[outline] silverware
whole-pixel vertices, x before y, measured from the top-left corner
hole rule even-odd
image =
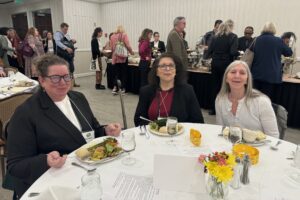
[[[145,129],[145,134],[147,139],[150,139],[150,135],[147,130],[146,125],[143,125],[144,131]]]
[[[151,122],[155,122],[153,121],[148,119],[142,116],[139,117],[139,118],[146,121]]]
[[[144,133],[142,127],[143,126],[139,126],[140,130],[140,133],[138,134],[142,135],[146,135],[145,131]]]
[[[272,150],[278,150],[278,147],[280,143],[281,145],[281,140],[278,140],[278,141],[275,145],[270,147]]]
[[[217,135],[219,136],[223,136],[223,132],[226,127],[227,126],[222,126],[221,133]]]
[[[79,164],[75,162],[70,163],[74,166],[80,167],[81,168],[87,171],[87,172],[91,172],[96,170],[98,168],[91,168],[93,169],[86,168],[86,167]]]
[[[37,192],[32,192],[28,194],[28,197],[34,197],[39,195],[41,193]]]

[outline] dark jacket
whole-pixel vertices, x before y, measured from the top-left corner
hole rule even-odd
[[[44,52],[47,53],[48,51],[48,40],[44,40],[46,41],[43,41],[44,47]],[[52,39],[53,45],[54,54],[56,54],[56,49],[57,47],[54,39]]]
[[[224,34],[225,35],[217,36],[217,35],[213,37],[208,49],[208,56],[211,56],[213,60],[214,61],[219,60],[217,61],[231,62],[233,61],[235,57],[239,55],[237,48],[238,48],[238,40],[237,35],[233,33],[229,33],[228,35]]]
[[[101,57],[101,53],[99,47],[98,39],[97,38],[93,38],[91,41],[92,58],[94,60],[98,58],[99,57]]]
[[[238,50],[240,51],[244,51],[244,53],[246,49],[249,48],[252,43],[254,39],[255,38],[251,38],[247,39],[244,35],[243,37],[238,38]]]
[[[177,117],[178,121],[181,122],[204,123],[204,121],[200,107],[192,86],[187,84],[183,84],[181,85],[176,85],[174,88],[174,92],[173,101],[171,107],[170,116]],[[139,118],[141,116],[148,118],[148,110],[152,102],[155,97],[157,90],[156,86],[150,85],[141,88],[139,96],[139,101],[136,110],[134,118],[134,122],[136,126],[143,124],[147,123]]]
[[[255,44],[253,48],[254,52],[254,57],[251,69],[253,80],[257,80],[269,83],[282,83],[282,74],[281,55],[287,56],[291,56],[293,52],[288,46],[284,44],[283,40],[269,33],[265,33],[257,37]]]
[[[54,103],[47,94],[47,92],[39,91],[18,108],[16,110],[10,121],[8,128],[7,153],[8,151],[7,162],[8,172],[20,181],[14,181],[15,192],[20,196],[45,172],[49,169],[47,162],[47,154],[53,151],[58,151],[61,155],[70,153],[86,143],[86,142],[81,133],[66,117]],[[78,92],[72,91],[68,93],[69,97],[77,106],[93,128],[95,132],[95,137],[105,136],[104,128],[100,126],[93,114],[89,105],[84,95]],[[83,132],[91,130],[84,118],[74,106],[72,102],[73,109],[82,127]]]
[[[167,50],[166,49],[165,45],[163,41],[159,41],[158,44],[158,51],[161,51],[159,52],[163,53]],[[150,44],[151,49],[155,48],[154,47],[154,42],[153,40]]]

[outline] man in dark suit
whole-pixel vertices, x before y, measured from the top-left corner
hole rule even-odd
[[[155,55],[156,54],[159,52],[160,53],[164,53],[166,50],[164,42],[159,40],[160,36],[158,32],[154,32],[153,37],[154,39],[155,40],[150,43],[150,46],[152,50],[152,56],[154,59]]]
[[[244,51],[244,53],[246,49],[249,48],[253,41],[253,40],[252,36],[254,32],[254,28],[251,26],[247,26],[244,31],[244,36],[239,38],[238,39],[238,50],[240,51]]]

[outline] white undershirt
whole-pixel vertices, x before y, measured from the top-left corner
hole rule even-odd
[[[159,41],[155,42],[157,41],[154,41],[154,47],[157,48],[158,48]]]
[[[56,105],[63,113],[73,124],[81,133],[82,129],[82,128],[77,118],[71,105],[71,103],[68,96],[66,96],[62,101],[54,102]]]
[[[100,52],[102,51],[102,47],[101,38],[97,38],[99,48]]]
[[[52,40],[48,40],[48,52],[54,52],[53,43],[53,41]]]

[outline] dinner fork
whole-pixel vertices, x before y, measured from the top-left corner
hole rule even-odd
[[[91,172],[96,170],[98,168],[94,168],[90,169],[83,166],[75,162],[70,163],[74,166],[80,167],[81,168],[87,171],[87,172]]]

